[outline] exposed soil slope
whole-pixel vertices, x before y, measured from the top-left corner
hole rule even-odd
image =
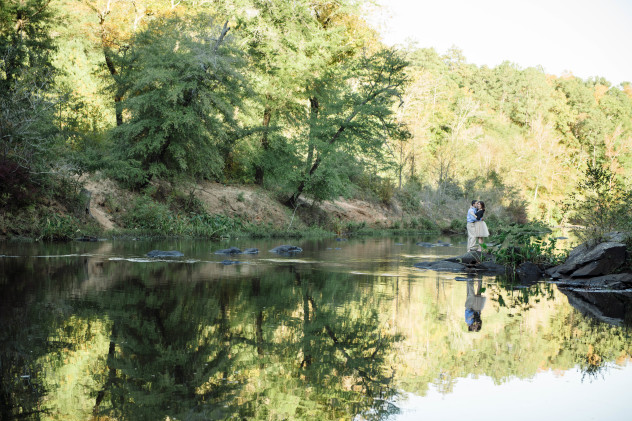
[[[370,226],[384,225],[401,216],[397,211],[382,204],[359,200],[340,199],[315,204],[308,200],[310,211],[300,211],[296,214],[273,197],[270,192],[256,186],[235,186],[209,182],[203,182],[191,187],[195,195],[202,203],[209,214],[221,214],[233,217],[238,217],[245,221],[261,224],[270,224],[276,227],[298,226],[303,224],[299,217],[316,212],[334,221],[364,223]],[[121,228],[117,222],[117,214],[124,211],[137,194],[123,189],[111,180],[91,177],[82,179],[85,189],[91,192],[90,211],[93,218],[106,230]]]

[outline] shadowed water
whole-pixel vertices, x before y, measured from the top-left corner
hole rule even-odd
[[[337,241],[333,239],[284,242],[302,247],[303,253],[284,257],[268,251],[284,241],[233,240],[220,242],[186,241],[143,242],[139,241],[56,244],[0,244],[0,419],[84,420],[329,419],[449,420],[458,419],[624,419],[632,408],[626,393],[632,386],[632,342],[628,328],[632,306],[627,294],[591,296],[560,290],[544,281],[521,286],[506,277],[418,270],[412,264],[463,254],[462,238],[387,237]],[[153,249],[182,251],[185,257],[173,259],[149,259],[144,254]],[[216,250],[232,247],[260,249],[257,255],[215,255]],[[419,240],[436,246],[418,247]]]

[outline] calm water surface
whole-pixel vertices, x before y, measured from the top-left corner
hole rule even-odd
[[[412,263],[460,255],[466,250],[461,238],[388,237],[337,241],[333,239],[284,242],[302,247],[305,252],[288,258],[267,251],[284,241],[235,240],[220,242],[186,241],[130,241],[41,245],[0,243],[0,419],[87,420],[213,420],[217,419],[404,420],[556,420],[627,419],[632,410],[629,392],[632,388],[632,339],[629,333],[630,293],[585,295],[561,290],[543,281],[523,285],[508,278],[417,270]],[[229,257],[242,263],[226,266],[214,251],[232,246],[260,248],[260,254]],[[481,331],[469,332],[464,305],[475,301],[480,308]],[[144,254],[153,249],[180,250],[186,257],[172,260],[147,259]],[[416,247],[415,242],[453,242],[451,247]]]

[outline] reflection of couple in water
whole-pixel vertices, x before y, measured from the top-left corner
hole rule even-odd
[[[467,280],[467,296],[465,304],[465,320],[468,327],[468,331],[479,332],[482,326],[481,313],[486,301],[486,297],[482,296],[482,280],[476,281],[476,288],[474,280]]]

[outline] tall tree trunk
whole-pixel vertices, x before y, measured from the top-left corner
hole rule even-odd
[[[308,152],[306,162],[306,168],[308,171],[311,165],[312,166],[315,147],[315,138],[316,140],[315,128],[317,123],[319,108],[319,103],[317,98],[313,97],[310,100],[310,129],[308,143]]]
[[[116,85],[114,97],[114,101],[117,127],[123,124],[122,107],[122,96],[118,81],[118,71],[117,71],[110,53],[107,47],[103,46],[103,51],[107,68],[112,77],[114,78]]]
[[[264,152],[268,151],[269,147],[268,132],[269,127],[271,118],[271,109],[269,105],[266,105],[264,109],[263,122],[264,131],[262,135],[261,142],[261,146]],[[262,186],[264,181],[264,170],[263,166],[260,162],[255,169],[255,184]]]

